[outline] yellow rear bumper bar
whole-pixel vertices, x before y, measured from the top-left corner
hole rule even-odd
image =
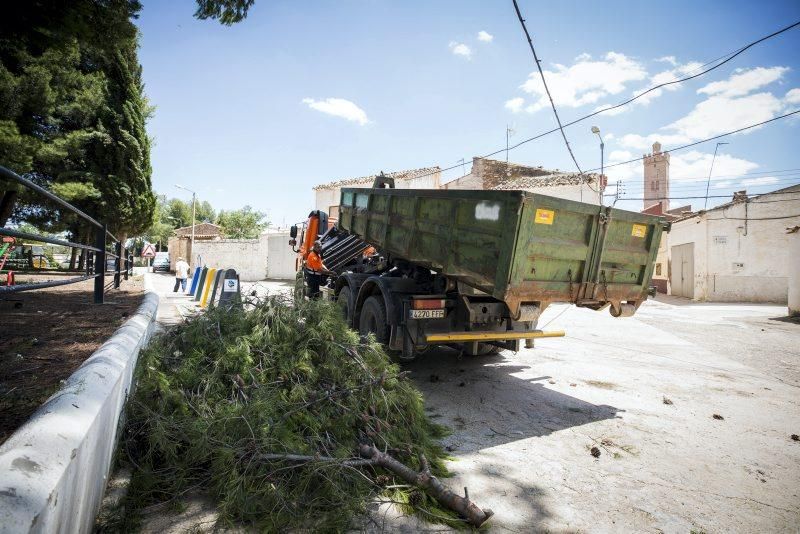
[[[531,331],[527,332],[511,331],[489,332],[457,332],[430,334],[426,336],[426,342],[430,343],[443,342],[491,341],[500,341],[522,339],[529,339],[559,337],[564,337],[566,333],[562,330],[556,331]]]

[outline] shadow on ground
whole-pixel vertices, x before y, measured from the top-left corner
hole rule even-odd
[[[423,391],[430,415],[439,422],[452,428],[453,433],[446,444],[457,452],[470,452],[530,437],[545,436],[557,431],[615,417],[623,411],[608,405],[595,405],[548,388],[547,384],[552,380],[550,376],[518,377],[532,367],[509,361],[503,354],[481,357],[459,357],[459,352],[448,349],[436,349],[406,365],[418,387]],[[611,383],[597,383],[596,387],[615,388]]]

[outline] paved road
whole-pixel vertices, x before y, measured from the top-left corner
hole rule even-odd
[[[425,395],[429,414],[454,430],[445,442],[454,458],[449,466],[455,475],[449,482],[455,488],[467,486],[471,496],[480,506],[493,508],[492,531],[615,532],[740,532],[797,531],[800,520],[800,444],[789,437],[800,432],[800,325],[779,319],[786,313],[784,306],[704,304],[669,298],[646,302],[634,318],[613,319],[609,314],[558,305],[547,309],[540,324],[568,331],[565,338],[537,340],[537,348],[487,357],[458,359],[456,351],[435,350],[406,366]],[[214,524],[213,506],[203,501],[190,501],[184,514],[154,517],[146,523],[146,532],[182,532],[189,528],[208,531]],[[403,531],[442,530],[378,509],[372,530]],[[163,295],[164,321],[193,308],[184,297],[170,295],[172,281],[159,274],[155,285]],[[291,289],[291,283],[266,283],[256,288],[259,292]],[[593,446],[601,452],[597,459],[589,453]]]

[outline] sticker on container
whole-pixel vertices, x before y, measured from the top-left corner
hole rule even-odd
[[[223,292],[238,292],[238,280],[234,279],[226,279],[224,281]]]
[[[488,220],[495,221],[499,220],[500,209],[501,207],[499,203],[492,203],[484,201],[475,206],[475,219],[480,220]]]
[[[633,224],[631,235],[635,237],[642,238],[646,237],[647,231],[647,226],[639,224]]]
[[[536,210],[534,222],[538,224],[542,224],[553,225],[555,213],[554,210],[541,209],[541,208]]]

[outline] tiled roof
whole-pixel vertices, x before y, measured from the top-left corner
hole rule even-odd
[[[200,223],[195,225],[195,237],[217,237],[221,235],[220,226],[210,223]],[[177,236],[182,237],[187,237],[192,235],[192,226],[188,226],[175,229],[174,231]]]
[[[376,175],[371,175],[355,178],[349,178],[315,186],[313,190],[329,189],[356,185],[369,184],[373,183]],[[386,177],[390,177],[396,180],[410,180],[424,175],[433,174],[440,171],[440,167],[431,167],[385,173]]]
[[[493,189],[500,190],[513,190],[535,188],[586,184],[598,182],[599,174],[561,173],[543,176],[531,177],[522,177],[506,181],[494,187]]]

